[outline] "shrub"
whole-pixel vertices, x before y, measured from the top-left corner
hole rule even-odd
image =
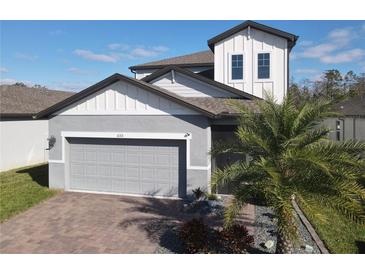
[[[254,241],[254,240],[253,236],[249,235],[246,227],[242,225],[236,224],[233,225],[220,231],[218,236],[219,240],[225,249],[230,253],[241,253],[245,251],[251,246],[253,245]]]
[[[205,195],[206,199],[211,200],[218,200],[218,198],[216,194],[212,193],[205,193]]]
[[[253,236],[249,235],[246,227],[242,225],[236,224],[232,225],[231,227],[220,230],[210,228],[204,223],[202,218],[198,219],[195,218],[184,223],[179,230],[179,237],[183,244],[185,253],[245,253],[253,244],[254,240]]]
[[[181,228],[179,232],[179,237],[183,242],[185,246],[185,250],[187,253],[191,253],[206,252],[208,244],[208,230],[209,232],[208,226],[204,223],[202,219],[195,219],[195,218],[191,220],[184,223]]]
[[[197,188],[192,190],[192,191],[194,195],[196,200],[197,200],[201,199],[204,195],[204,193],[201,189],[200,187]]]

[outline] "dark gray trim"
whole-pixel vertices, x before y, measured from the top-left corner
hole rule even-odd
[[[243,30],[249,27],[275,35],[284,38],[288,40],[288,45],[289,51],[294,47],[299,36],[267,26],[253,21],[248,20],[244,22],[218,35],[212,38],[207,41],[209,47],[214,53],[214,45],[219,42],[238,32]]]
[[[242,98],[246,99],[257,100],[261,100],[261,98],[255,96],[240,90],[234,88],[216,81],[210,79],[188,70],[175,65],[171,65],[163,68],[141,79],[142,81],[149,82],[167,73],[172,70],[173,70],[188,76],[192,78],[196,79],[205,83],[224,90],[239,96]]]
[[[133,72],[134,70],[145,69],[160,69],[170,65],[138,65],[129,67],[129,69]],[[192,67],[214,67],[214,62],[212,63],[194,63],[174,64],[180,67],[185,67],[183,68]]]
[[[67,106],[80,100],[98,91],[103,88],[116,82],[121,80],[145,89],[152,92],[162,96],[175,102],[185,106],[189,108],[199,112],[209,117],[214,118],[215,114],[205,109],[203,109],[186,101],[181,97],[174,94],[166,90],[156,86],[154,86],[143,81],[135,79],[117,73],[97,83],[54,105],[40,112],[33,116],[34,119],[38,119],[44,117],[46,117],[62,109]]]
[[[3,118],[6,119],[34,119],[32,118],[35,113],[1,113],[0,115],[0,119],[3,120]]]

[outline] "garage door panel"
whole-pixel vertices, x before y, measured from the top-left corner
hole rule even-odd
[[[186,150],[184,141],[160,140],[134,140],[112,139],[73,138],[68,140],[70,144],[69,162],[70,164],[70,189],[123,193],[169,196],[177,196],[179,193],[179,183],[185,184],[186,176]]]

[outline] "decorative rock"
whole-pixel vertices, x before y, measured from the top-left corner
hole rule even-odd
[[[309,245],[305,245],[305,251],[308,253],[313,253],[314,249],[313,247]]]
[[[267,241],[266,241],[264,245],[266,247],[264,248],[271,249],[274,245],[274,241],[270,240],[269,240]]]

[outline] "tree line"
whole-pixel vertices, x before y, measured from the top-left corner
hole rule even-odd
[[[324,98],[339,101],[349,97],[352,97],[365,94],[365,73],[356,74],[352,71],[347,72],[346,74],[341,74],[340,70],[334,69],[325,71],[321,76],[320,79],[313,81],[307,79],[302,81],[298,83],[293,80],[290,81],[289,92],[298,103],[301,102],[315,99]]]

